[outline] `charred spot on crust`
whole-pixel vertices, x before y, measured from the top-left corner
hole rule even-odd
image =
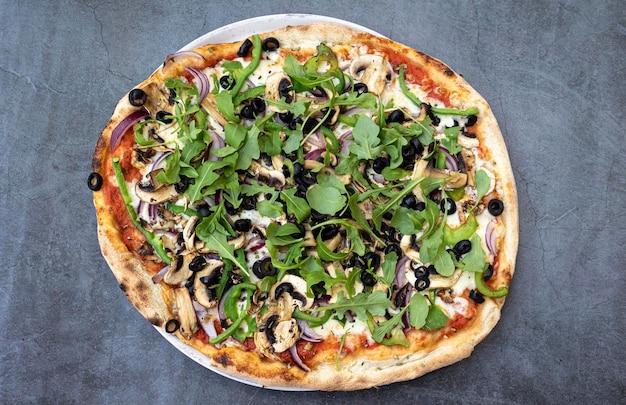
[[[454,73],[451,69],[447,68],[445,69],[444,70],[444,74],[447,76],[453,76],[454,74]]]
[[[214,357],[213,358],[214,361],[224,367],[231,365],[230,357],[227,354],[223,353],[225,354],[220,354]]]

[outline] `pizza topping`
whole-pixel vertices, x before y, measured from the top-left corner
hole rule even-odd
[[[101,175],[100,174],[96,172],[92,172],[88,177],[87,181],[89,189],[93,191],[99,191],[101,188],[103,184],[103,179]]]
[[[129,101],[132,106],[139,107],[144,105],[146,101],[147,97],[146,93],[141,89],[137,88],[130,91],[128,97]]]
[[[355,330],[382,345],[408,345],[407,331],[412,328],[429,331],[442,328],[475,301],[507,295],[506,286],[492,291],[482,279],[497,249],[497,225],[482,218],[483,196],[493,197],[486,206],[491,216],[499,216],[504,208],[495,191],[495,177],[478,157],[479,140],[463,131],[477,123],[477,108],[454,109],[421,101],[432,101],[417,84],[407,82],[403,65],[396,72],[385,56],[358,51],[338,58],[326,44],[318,45],[317,52],[303,63],[287,52],[281,70],[279,54],[265,58],[261,53],[278,49],[278,42],[256,36],[240,45],[239,58],[252,54],[250,61],[236,59],[208,68],[186,67],[185,76],[166,79],[164,88],[146,87],[144,107],[134,112],[113,131],[112,149],[129,127],[151,113],[157,118],[134,126],[138,150],[150,150],[143,162],[136,161],[145,178],[128,191],[119,163],[112,165],[132,221],[168,267],[157,280],[174,287],[174,311],[180,324],[179,334],[189,340],[199,328],[195,309],[202,310],[201,323],[222,323],[222,333],[211,330],[210,344],[238,345],[252,338],[260,354],[279,361],[278,353],[289,352],[296,366],[309,370],[295,347],[300,338],[316,343],[333,334],[343,336]],[[471,301],[459,297],[468,289]],[[142,99],[138,91],[131,98]]]

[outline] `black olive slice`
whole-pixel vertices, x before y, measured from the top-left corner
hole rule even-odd
[[[469,298],[476,302],[476,303],[481,304],[485,301],[485,299],[482,295],[481,293],[476,290],[472,289],[469,294]]]
[[[371,287],[375,285],[375,279],[372,273],[366,271],[362,271],[360,274],[360,278],[362,283],[364,286]]]
[[[242,218],[243,219],[239,219],[234,222],[234,230],[241,232],[248,232],[251,228],[251,221],[250,219]]]
[[[387,119],[387,122],[394,123],[401,123],[403,122],[405,117],[404,114],[400,109],[396,109],[390,113]]]
[[[487,207],[490,214],[494,216],[498,216],[501,215],[504,209],[504,205],[502,201],[498,199],[493,199],[491,200],[490,200]]]
[[[177,331],[180,327],[180,322],[176,319],[171,319],[167,321],[165,325],[165,331],[168,333],[173,333]]]
[[[280,47],[280,43],[279,42],[276,38],[272,37],[267,37],[269,38],[264,39],[262,43],[262,49],[267,52],[275,51],[276,50]]]
[[[467,253],[471,250],[472,246],[472,244],[469,240],[465,239],[460,241],[456,243],[453,249],[458,255],[463,255]]]
[[[368,86],[364,83],[359,82],[354,84],[353,89],[357,94],[357,97],[361,95],[361,94],[368,93]]]
[[[221,87],[226,90],[230,90],[235,87],[236,82],[234,78],[232,78],[228,75],[224,75],[220,77],[219,82]]]
[[[88,176],[88,177],[87,181],[89,189],[93,191],[97,191],[101,189],[103,183],[103,179],[101,175],[99,173],[93,172]]]
[[[440,208],[443,213],[448,213],[446,214],[450,215],[455,213],[457,208],[454,200],[450,198],[447,198],[440,201]]]
[[[372,165],[372,168],[376,173],[381,174],[384,169],[385,168],[389,166],[390,162],[390,161],[389,157],[384,156],[380,156],[375,159]]]
[[[240,57],[245,57],[251,49],[253,46],[253,42],[248,38],[243,42],[238,51],[237,54]]]
[[[130,104],[137,107],[142,106],[145,104],[147,97],[146,93],[141,89],[137,88],[132,90],[129,93],[129,100]]]
[[[170,116],[171,114],[168,112],[162,110],[157,112],[155,118],[165,124],[168,124],[174,121],[173,120]]]
[[[417,278],[415,282],[415,289],[418,291],[422,291],[429,287],[430,285],[430,280],[427,278]]]
[[[202,256],[197,256],[193,258],[189,264],[189,269],[194,273],[199,271],[203,269],[206,265],[206,259]]]

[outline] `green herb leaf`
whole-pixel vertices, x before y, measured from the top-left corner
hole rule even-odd
[[[399,258],[395,252],[392,252],[384,256],[384,260],[381,265],[382,270],[383,274],[383,281],[387,286],[391,286],[395,278],[397,262]]]
[[[423,327],[423,329],[431,331],[440,329],[445,326],[449,319],[445,312],[437,305],[432,304],[430,308]]]
[[[387,297],[386,293],[382,291],[375,291],[370,294],[368,293],[360,293],[352,298],[345,299],[343,292],[340,292],[336,302],[327,306],[317,308],[318,311],[323,311],[334,310],[336,313],[339,320],[343,319],[345,311],[349,310],[355,313],[358,318],[364,321],[368,319],[367,313],[376,316],[381,316],[385,314],[387,308],[391,307],[391,302]]]
[[[380,140],[378,136],[380,129],[372,119],[362,114],[358,119],[352,133],[354,143],[349,146],[350,153],[361,160],[372,160],[376,158],[384,148],[384,145],[380,145]]]
[[[412,180],[404,184],[404,189],[403,189],[397,193],[391,198],[383,205],[375,209],[372,214],[372,220],[376,228],[376,229],[380,229],[381,224],[383,215],[388,211],[393,208],[407,195],[412,192],[415,187],[421,182],[423,181],[423,177],[419,179]]]
[[[297,238],[292,235],[297,235],[300,231],[296,225],[292,223],[287,223],[283,225],[279,225],[273,222],[267,226],[266,233],[266,237],[268,242],[275,246],[286,246],[292,244],[301,240],[301,238]]]
[[[321,231],[316,238],[317,244],[316,248],[319,258],[325,261],[332,261],[330,262],[340,261],[344,260],[349,254],[349,252],[335,252],[329,249],[325,242],[321,239]]]
[[[231,146],[237,149],[240,147],[246,138],[247,130],[244,126],[233,123],[227,123],[224,129],[224,138],[226,143]]]
[[[426,319],[428,315],[429,311],[429,307],[428,300],[421,294],[417,293],[412,296],[408,306],[409,316],[409,322],[414,328],[419,329],[423,327],[426,323]]]
[[[423,217],[415,210],[400,206],[395,209],[393,216],[391,220],[391,226],[397,229],[404,235],[408,235],[415,234],[421,231],[423,227],[424,221]]]
[[[306,200],[302,198],[295,195],[297,190],[294,188],[288,189],[281,192],[281,198],[286,202],[288,215],[295,215],[298,222],[302,223],[304,221],[310,216],[311,210]]]
[[[228,121],[235,122],[239,122],[239,118],[235,114],[235,110],[234,105],[231,94],[227,91],[222,91],[217,94],[216,100],[216,104],[219,111]]]
[[[260,214],[266,217],[271,218],[277,218],[283,214],[282,208],[282,204],[266,200],[262,200],[257,202],[257,209]]]
[[[214,232],[208,235],[205,235],[201,238],[206,244],[209,249],[217,251],[221,258],[226,259],[230,261],[238,267],[246,277],[249,277],[249,274],[245,266],[242,265],[237,258],[234,253],[234,246],[228,243],[226,235],[218,232]]]
[[[228,162],[220,161],[205,161],[198,169],[198,175],[193,184],[190,185],[187,190],[187,194],[191,202],[194,202],[202,198],[204,188],[214,183],[222,175],[215,171],[225,166]]]
[[[316,184],[307,190],[306,196],[311,208],[323,214],[332,215],[336,214],[339,211],[346,206],[346,196],[338,189],[331,186],[323,186],[319,184]]]
[[[235,166],[235,170],[241,170],[248,169],[253,159],[258,159],[260,155],[260,150],[259,146],[258,137],[261,131],[255,126],[251,126],[246,133],[245,142],[239,150],[238,158]]]
[[[475,173],[475,183],[477,194],[476,205],[482,199],[489,189],[491,182],[490,178],[484,170],[480,169]]]
[[[176,147],[170,155],[165,158],[166,166],[165,170],[157,174],[156,180],[163,183],[172,184],[178,183],[180,180],[179,174],[180,168],[180,152],[177,144]]]
[[[485,253],[481,245],[481,239],[478,235],[474,234],[470,240],[472,247],[470,251],[464,256],[461,262],[460,266],[463,270],[473,272],[482,272],[485,267],[486,263],[485,258]]]

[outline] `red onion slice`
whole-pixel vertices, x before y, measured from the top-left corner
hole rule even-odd
[[[301,332],[301,339],[311,342],[319,342],[323,341],[323,337],[315,332],[310,326],[308,322],[297,318],[297,322],[300,328]]]
[[[458,162],[456,158],[450,154],[448,150],[444,147],[440,147],[440,151],[442,151],[445,156],[446,164],[446,168],[452,171],[458,171],[459,169]]]
[[[296,365],[306,372],[309,372],[310,370],[303,362],[299,356],[297,352],[297,348],[295,344],[293,346],[289,348],[289,352],[291,355]]]
[[[194,301],[192,303],[194,307],[197,317],[202,328],[209,338],[214,338],[218,336],[214,323],[212,319],[206,319],[208,314],[205,308],[200,304]]]
[[[407,255],[404,256],[398,260],[396,267],[396,275],[394,280],[394,284],[399,287],[401,287],[405,284],[406,278],[405,270],[404,268],[406,264],[410,259]]]
[[[208,131],[208,134],[211,140],[210,151],[209,155],[208,160],[216,161],[220,161],[222,158],[218,157],[213,154],[213,151],[219,149],[223,148],[225,146],[225,142],[223,138],[217,133],[214,131]]]
[[[485,238],[485,242],[488,250],[491,254],[495,255],[497,251],[497,241],[496,224],[496,220],[493,220],[488,223],[486,227]]]
[[[250,238],[247,245],[245,249],[244,249],[246,253],[254,252],[264,247],[265,245],[265,240],[258,236],[257,236]]]
[[[306,154],[305,156],[305,160],[316,160],[320,157],[322,156],[322,155],[325,151],[325,149],[317,148],[315,149],[313,149]]]
[[[157,284],[158,283],[163,280],[164,277],[170,267],[171,266],[167,265],[157,272],[152,278],[153,283]]]
[[[206,60],[203,55],[197,52],[193,51],[179,51],[179,52],[172,54],[167,55],[167,56],[164,62],[163,67],[169,63],[174,62],[184,57],[192,57],[202,61],[205,62]]]
[[[110,144],[110,151],[113,152],[120,142],[123,135],[130,127],[134,125],[142,119],[149,115],[147,111],[142,109],[133,112],[121,121],[118,124],[113,130],[111,135]]]
[[[201,101],[208,95],[210,88],[210,82],[208,78],[204,72],[198,69],[191,67],[187,67],[186,70],[194,77],[195,81],[198,91],[199,95],[199,99],[196,104],[200,104]]]

